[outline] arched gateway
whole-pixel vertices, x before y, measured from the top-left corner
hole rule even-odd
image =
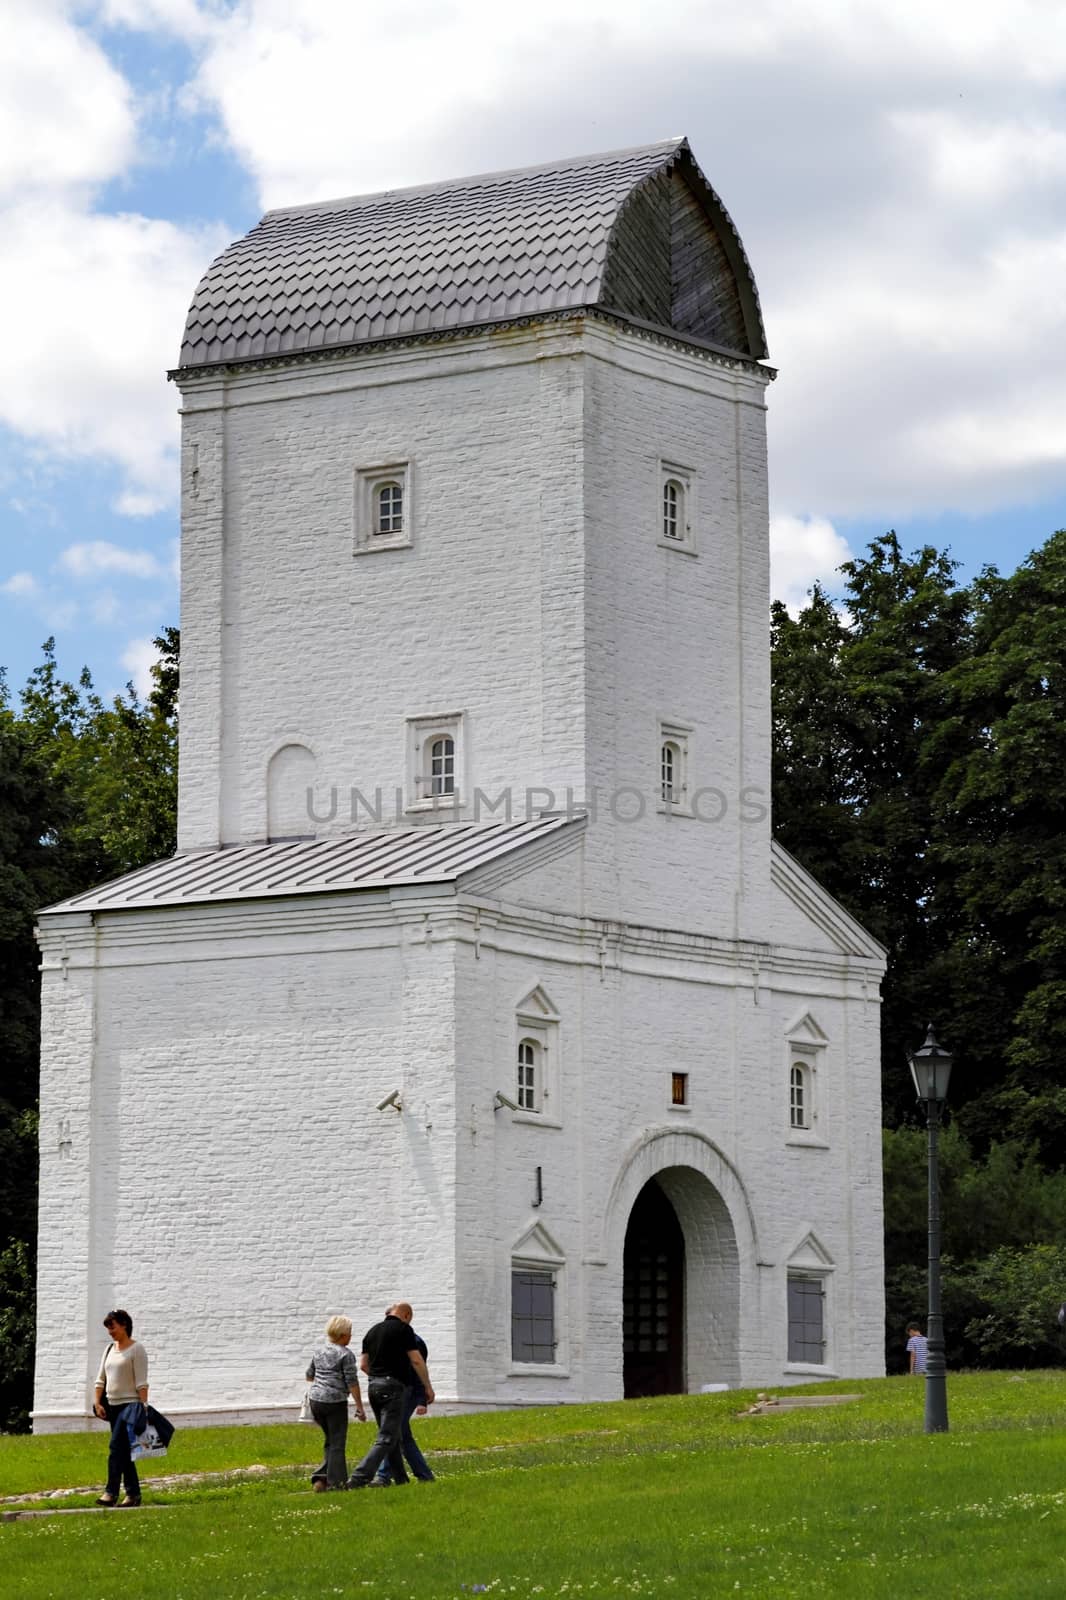
[[[704,1383],[739,1383],[742,1321],[742,1260],[755,1260],[755,1230],[747,1198],[737,1173],[712,1143],[698,1135],[667,1130],[649,1134],[629,1157],[615,1186],[610,1209],[610,1260],[620,1268],[619,1330],[622,1346],[623,1387],[626,1396],[698,1391]]]

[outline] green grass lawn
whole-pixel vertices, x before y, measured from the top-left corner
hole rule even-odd
[[[375,1600],[462,1600],[474,1593],[594,1600],[607,1596],[715,1596],[984,1597],[1066,1594],[1066,1373],[952,1375],[949,1384],[952,1433],[928,1438],[922,1432],[923,1384],[901,1378],[817,1386],[862,1395],[853,1405],[742,1418],[734,1415],[750,1396],[734,1394],[429,1419],[417,1430],[439,1482],[384,1492],[313,1496],[305,1479],[318,1431],[300,1426],[189,1430],[177,1435],[169,1457],[146,1470],[143,1510],[48,1517],[0,1526],[0,1595],[26,1600],[119,1600],[143,1594],[165,1600],[371,1594]],[[107,1439],[103,1435],[0,1439],[0,1496],[99,1482]],[[244,1468],[254,1463],[270,1469],[253,1479],[151,1489],[152,1475]],[[368,1433],[353,1429],[349,1455]]]

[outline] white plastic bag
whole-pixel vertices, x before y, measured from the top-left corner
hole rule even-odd
[[[162,1457],[167,1455],[167,1445],[163,1443],[155,1426],[149,1423],[143,1433],[135,1437],[130,1448],[131,1459],[135,1461],[156,1457]]]

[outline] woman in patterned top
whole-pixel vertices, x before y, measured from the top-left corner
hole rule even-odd
[[[311,1476],[312,1487],[318,1492],[347,1488],[346,1440],[348,1421],[347,1400],[350,1393],[355,1403],[356,1415],[361,1422],[366,1419],[360,1386],[357,1357],[349,1350],[352,1328],[350,1318],[334,1315],[326,1325],[325,1334],[330,1343],[314,1352],[305,1374],[310,1384],[309,1396],[312,1415],[324,1433],[325,1449],[323,1462]]]

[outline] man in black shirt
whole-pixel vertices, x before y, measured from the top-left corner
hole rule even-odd
[[[373,1445],[356,1467],[349,1480],[350,1490],[369,1486],[381,1462],[387,1458],[392,1481],[397,1484],[408,1482],[402,1454],[402,1429],[408,1392],[416,1372],[425,1391],[427,1405],[435,1398],[425,1362],[417,1347],[416,1337],[410,1325],[413,1312],[409,1304],[401,1302],[393,1306],[383,1320],[369,1329],[363,1339],[360,1367],[367,1374],[369,1398],[378,1426],[378,1433]]]

